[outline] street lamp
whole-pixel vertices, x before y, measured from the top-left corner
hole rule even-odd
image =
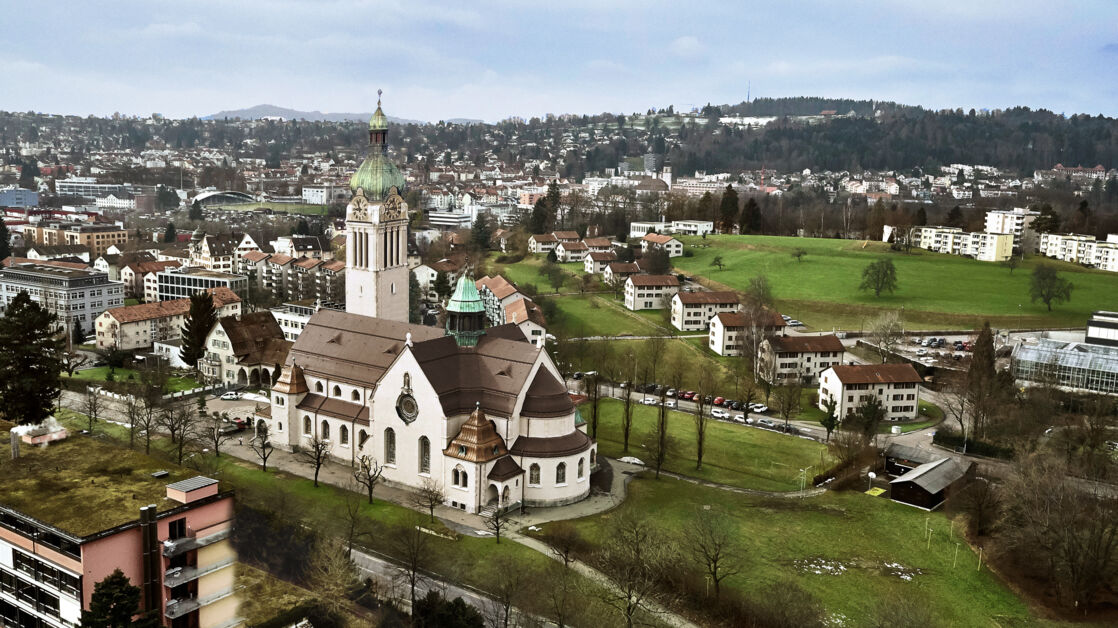
[[[872,488],[872,484],[873,480],[877,477],[876,473],[872,471],[868,473],[868,486],[867,491],[871,490]]]

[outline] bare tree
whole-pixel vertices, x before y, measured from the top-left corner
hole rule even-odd
[[[355,486],[342,491],[342,500],[336,507],[336,515],[332,518],[340,533],[339,536],[345,540],[345,544],[349,551],[352,552],[358,540],[369,537],[371,520],[362,510],[362,496],[354,490]]]
[[[495,619],[493,623],[494,628],[507,628],[512,624],[514,607],[519,603],[527,590],[528,584],[528,574],[523,562],[506,555],[498,555],[493,559],[494,565],[493,575],[488,582],[488,591],[491,595]]]
[[[307,578],[310,582],[310,587],[315,593],[319,603],[333,614],[341,613],[349,607],[349,596],[359,582],[358,571],[350,555],[350,551],[344,543],[330,539],[321,539],[315,546],[308,569]]]
[[[428,511],[430,522],[435,522],[434,509],[446,501],[446,495],[445,491],[439,482],[431,478],[426,478],[421,485],[411,497],[411,501],[414,507],[419,509]]]
[[[150,454],[151,443],[154,433],[158,426],[163,407],[161,394],[153,397],[145,388],[139,399],[139,413],[135,424],[144,440],[145,454]]]
[[[321,469],[329,458],[331,446],[330,441],[316,434],[307,438],[305,446],[299,448],[297,455],[301,461],[313,467],[314,471],[313,478],[313,483],[316,488],[319,486],[318,481]]]
[[[599,412],[601,393],[601,385],[599,371],[591,371],[586,373],[583,379],[583,386],[590,405],[590,434],[591,438],[596,438],[599,419]]]
[[[577,622],[580,616],[580,610],[584,603],[583,596],[576,571],[567,568],[561,563],[557,561],[551,561],[542,573],[538,574],[538,583],[534,590],[543,592],[543,596],[547,607],[559,628],[564,628]]]
[[[394,529],[391,533],[391,544],[400,569],[400,577],[409,588],[412,609],[415,605],[417,588],[424,578],[423,573],[429,563],[431,551],[429,539],[429,535],[421,530],[418,516],[413,516],[409,522],[404,525]]]
[[[507,509],[497,504],[486,518],[484,522],[487,529],[494,534],[497,543],[500,544],[501,535],[503,531],[511,527],[515,527],[517,523],[508,513]]]
[[[104,404],[100,392],[99,388],[87,386],[83,397],[81,406],[84,414],[86,414],[88,426],[88,431],[92,432],[94,424],[100,419],[101,412],[104,408]]]
[[[962,374],[949,374],[946,379],[940,399],[946,418],[954,421],[958,424],[960,432],[963,438],[963,450],[965,454],[968,434],[970,401],[966,379]]]
[[[196,437],[199,426],[199,419],[195,406],[187,401],[181,400],[164,407],[159,419],[159,426],[168,433],[176,456],[177,463],[181,466],[187,445]]]
[[[713,377],[709,366],[704,362],[700,367],[698,377],[698,387],[694,400],[697,405],[697,413],[693,416],[696,432],[696,470],[702,470],[707,428],[711,418],[705,411],[705,403],[703,397],[713,389]]]
[[[144,405],[141,399],[137,397],[134,390],[130,390],[124,397],[124,412],[125,418],[128,422],[129,438],[129,448],[133,448],[135,444],[135,437],[139,424],[143,422],[144,409]]]
[[[672,455],[677,447],[676,441],[668,432],[666,418],[657,422],[656,431],[645,439],[644,447],[653,466],[657,480],[660,476],[660,472],[668,457]]]
[[[588,550],[590,546],[583,538],[577,528],[568,521],[560,521],[548,526],[544,534],[543,539],[550,547],[552,551],[560,560],[564,567],[568,567],[577,560],[577,555]]]
[[[745,361],[755,380],[759,375],[758,360],[761,347],[765,340],[774,335],[772,324],[775,315],[760,299],[765,297],[761,295],[755,299],[749,298],[743,304],[742,313],[745,319],[742,342]]]
[[[673,544],[664,539],[662,533],[646,521],[634,517],[630,514],[623,514],[614,519],[598,554],[598,561],[604,572],[613,580],[615,587],[601,587],[602,601],[622,614],[627,628],[632,628],[639,611],[653,612],[653,604],[666,602],[672,588],[659,586],[674,570]]]
[[[882,363],[887,362],[888,357],[895,352],[896,348],[903,341],[903,324],[898,311],[887,311],[870,323],[869,328],[869,339],[874,345]]]
[[[828,449],[833,457],[842,465],[850,465],[863,456],[869,445],[870,440],[865,433],[858,429],[849,429],[839,428],[828,443]]]
[[[258,424],[255,436],[249,442],[249,446],[260,461],[262,471],[267,472],[267,462],[274,450],[269,438],[269,431],[266,424]]]
[[[789,379],[789,383],[775,389],[775,405],[779,415],[784,421],[785,426],[788,426],[791,418],[798,416],[801,410],[802,394],[802,381],[798,375]]]
[[[60,357],[60,362],[63,370],[72,378],[75,372],[91,362],[90,357],[86,354],[76,350],[71,349],[62,353]]]
[[[383,473],[383,468],[373,456],[363,455],[357,460],[358,464],[353,473],[354,478],[358,485],[364,489],[367,494],[368,503],[372,505],[373,501],[374,488],[379,481]]]
[[[206,425],[201,431],[207,445],[212,446],[216,458],[220,456],[220,447],[232,437],[232,433],[224,431],[226,427],[232,425],[229,422],[229,416],[227,412],[218,413],[218,412],[207,414]]]
[[[714,586],[715,599],[719,599],[721,582],[728,577],[738,574],[741,568],[739,551],[735,540],[737,535],[724,513],[712,510],[700,509],[691,524],[687,528],[684,546],[690,558],[710,579]]]

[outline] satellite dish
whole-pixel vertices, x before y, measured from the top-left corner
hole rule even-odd
[[[876,473],[872,472],[870,472],[869,471],[868,476],[871,480],[877,478]]]

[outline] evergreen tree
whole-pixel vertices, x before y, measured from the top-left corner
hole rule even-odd
[[[945,222],[946,226],[959,227],[963,227],[963,217],[961,208],[956,204],[948,213]]]
[[[79,320],[75,317],[72,329],[72,339],[74,344],[81,344],[85,338],[85,333]]]
[[[306,236],[310,234],[310,227],[306,219],[301,218],[293,229],[292,231],[292,235]]]
[[[733,225],[736,221],[739,209],[738,204],[739,200],[737,192],[733,189],[732,185],[727,185],[720,202],[719,211],[721,223],[720,228],[723,233],[728,233],[732,231]]]
[[[422,323],[420,305],[422,298],[421,287],[414,273],[409,273],[409,323],[418,324]]]
[[[216,311],[213,302],[212,294],[208,291],[200,291],[190,297],[190,307],[188,317],[182,329],[180,358],[192,368],[196,368],[196,363],[205,355],[205,342],[207,336],[217,322]]]
[[[741,217],[740,231],[742,234],[749,233],[761,233],[762,227],[761,211],[756,199],[751,197],[746,202]]]
[[[967,391],[974,395],[986,390],[993,381],[996,374],[993,335],[989,322],[987,321],[977,336],[973,346],[972,360],[967,372]]]
[[[169,222],[166,227],[163,238],[164,243],[172,243],[176,241],[176,230],[173,222]]]
[[[11,256],[11,238],[10,233],[5,223],[0,219],[0,261]]]
[[[0,406],[5,419],[20,424],[39,424],[51,414],[60,389],[60,375],[65,335],[60,335],[57,317],[33,301],[26,291],[20,291],[7,307],[4,317],[0,321]]]
[[[1061,222],[1060,217],[1055,211],[1050,204],[1046,203],[1039,208],[1040,215],[1033,219],[1032,228],[1038,233],[1055,233],[1059,231]]]
[[[471,241],[479,250],[484,251],[489,249],[490,241],[492,237],[492,231],[490,222],[487,216],[478,216],[471,230]]]
[[[546,232],[548,221],[548,211],[546,205],[546,199],[540,198],[534,206],[532,211],[529,216],[527,224],[528,231],[533,234],[541,234]]]
[[[647,268],[650,275],[665,275],[670,273],[671,267],[670,256],[666,248],[659,247],[655,247],[645,255],[648,264]]]
[[[95,583],[90,603],[90,610],[82,612],[81,628],[155,628],[161,624],[151,611],[136,619],[132,619],[140,614],[141,588],[133,585],[120,569],[116,569],[100,582]]]
[[[544,198],[545,199],[546,207],[550,220],[550,224],[555,224],[555,219],[560,209],[561,199],[561,195],[556,181],[552,181],[548,186],[548,190]]]
[[[697,211],[698,218],[702,220],[708,220],[715,221],[715,216],[713,215],[714,207],[713,198],[710,192],[706,191],[700,198],[698,202]]]
[[[30,158],[22,162],[18,184],[20,188],[32,190],[38,189],[35,180],[41,174],[37,162],[34,158]]]
[[[444,271],[439,271],[436,276],[433,287],[437,295],[442,299],[444,299],[450,296],[452,291],[448,276]]]
[[[200,221],[204,219],[203,209],[201,204],[199,200],[194,200],[190,208],[189,213],[189,219],[193,221]]]
[[[926,211],[922,206],[917,210],[914,221],[914,226],[927,226],[927,215]]]
[[[156,195],[156,205],[159,210],[168,210],[177,208],[180,204],[180,200],[177,194],[173,189],[166,186],[160,185],[157,190]]]

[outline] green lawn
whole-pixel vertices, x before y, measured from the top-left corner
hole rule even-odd
[[[325,215],[327,207],[324,205],[318,205],[295,203],[263,202],[252,202],[226,205],[213,207],[215,209],[225,211],[249,211],[261,208],[269,208],[277,212],[286,212],[292,214],[315,215]]]
[[[696,442],[694,418],[691,414],[669,411],[669,430],[678,445],[664,466],[667,470],[715,482],[752,489],[776,491],[799,490],[799,469],[810,466],[808,477],[822,471],[822,464],[830,464],[824,446],[816,442],[755,428],[712,421],[708,424],[703,469],[696,471]],[[615,398],[601,401],[597,438],[600,453],[613,458],[630,455],[640,458],[646,463],[651,462],[642,444],[654,434],[658,409],[652,406],[635,405],[633,429],[628,453],[624,453],[621,426],[623,403]],[[589,408],[583,407],[582,414],[589,421]]]
[[[534,285],[539,293],[551,293],[555,291],[547,275],[542,272],[547,258],[543,255],[535,255],[529,254],[519,262],[508,264],[497,263],[494,257],[489,260],[488,274],[502,274],[511,282],[519,286],[530,284]],[[557,264],[565,272],[565,282],[560,290],[564,292],[573,292],[579,290],[581,278],[585,275],[583,263],[579,262]]]
[[[91,382],[106,382],[110,369],[113,372],[113,381],[118,382],[139,381],[140,375],[138,370],[123,368],[112,369],[108,366],[102,366],[76,371],[72,379],[87,380]],[[202,385],[192,376],[172,376],[168,380],[166,393],[177,392],[198,388]]]
[[[549,332],[561,337],[610,336],[630,335],[634,336],[663,335],[668,332],[647,319],[627,310],[616,301],[607,296],[594,295],[564,296],[555,299],[555,303],[562,314],[561,318]]]
[[[135,298],[126,298],[124,301],[124,305],[127,306],[137,305],[140,303],[139,299]]]
[[[764,273],[769,279],[780,310],[816,329],[859,329],[883,310],[904,308],[904,319],[910,329],[977,328],[987,319],[996,327],[1037,327],[1082,326],[1093,311],[1110,307],[1112,294],[1118,294],[1118,274],[1030,256],[1013,274],[1002,265],[916,249],[908,254],[890,252],[884,243],[843,240],[763,236],[708,236],[705,240],[698,237],[682,237],[695,255],[673,259],[673,264],[686,273],[698,275],[735,290],[744,290],[752,276]],[[1048,312],[1042,303],[1030,303],[1028,291],[1031,270],[1040,261],[1058,268],[1075,286],[1071,301]],[[858,290],[863,267],[884,256],[896,265],[898,291],[878,297]],[[808,251],[802,262],[796,262],[789,253],[799,247]],[[709,264],[716,255],[720,255],[726,266],[720,271]]]
[[[940,512],[930,513],[857,492],[827,493],[818,497],[802,499],[768,498],[743,495],[664,478],[658,481],[640,478],[629,485],[627,499],[616,511],[575,521],[586,539],[601,540],[605,524],[620,511],[646,517],[679,539],[684,535],[697,511],[707,506],[725,513],[738,533],[734,534],[744,556],[741,573],[727,578],[725,585],[748,595],[769,584],[793,581],[820,600],[833,625],[868,626],[881,605],[897,599],[916,598],[927,604],[944,626],[1007,626],[1033,623],[1026,605],[984,567],[978,571],[978,556],[954,534],[947,518]],[[929,546],[924,535],[926,523],[933,531]],[[837,574],[815,566],[820,563],[833,568]]]

